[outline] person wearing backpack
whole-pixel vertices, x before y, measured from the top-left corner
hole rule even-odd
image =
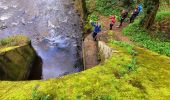
[[[130,23],[132,23],[138,15],[139,14],[139,10],[137,6],[134,11],[132,13],[130,19]]]
[[[141,4],[139,5],[137,5],[135,9],[132,13],[131,17],[130,18],[130,23],[132,23],[139,14],[142,13],[142,9],[143,9]]]
[[[94,41],[98,40],[97,39],[97,35],[101,30],[101,26],[99,22],[91,22],[91,24],[94,28],[92,36],[93,36]]]
[[[124,9],[121,13],[120,25],[117,27],[121,27],[124,21],[128,16],[128,11]]]

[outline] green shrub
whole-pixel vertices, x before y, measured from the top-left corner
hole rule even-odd
[[[89,12],[91,13],[96,11],[103,15],[107,16],[115,14],[113,15],[120,15],[120,14],[122,7],[120,7],[118,6],[119,2],[118,0],[86,0],[86,5],[88,9]]]
[[[89,15],[88,19],[94,22],[98,21],[99,19],[99,17],[95,14],[97,13],[91,13],[93,14]]]
[[[132,71],[135,70],[135,67],[137,60],[134,56],[131,61],[127,66],[128,71]]]
[[[170,12],[158,12],[156,16],[156,21],[160,21],[165,19],[169,17],[170,17]]]
[[[170,56],[170,42],[165,42],[160,39],[160,37],[152,37],[150,36],[150,32],[146,30],[139,28],[138,23],[138,21],[134,22],[136,23],[131,24],[123,30],[124,35],[129,36],[130,36],[131,40],[132,40],[141,46],[156,52],[162,54],[169,56]]]
[[[32,95],[31,100],[52,100],[52,97],[49,95],[47,95],[39,91],[38,92],[39,85],[37,85],[33,88],[32,93]]]

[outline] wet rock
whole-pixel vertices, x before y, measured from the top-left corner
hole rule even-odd
[[[2,26],[1,25],[0,30],[3,30],[7,28],[7,26]]]

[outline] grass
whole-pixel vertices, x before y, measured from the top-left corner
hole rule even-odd
[[[20,46],[10,46],[12,47],[8,47],[2,48],[0,49],[0,53],[3,52],[5,52],[19,47]]]
[[[139,28],[137,20],[135,23],[131,24],[125,28],[124,28],[123,32],[125,35],[130,37],[131,39],[132,40],[138,44],[139,45],[146,48],[156,52],[162,54],[169,56],[170,56],[170,42],[166,41],[166,42],[161,40],[160,37],[151,37],[151,32],[148,31],[143,29]]]
[[[170,17],[170,12],[158,12],[156,16],[156,21],[159,21],[164,20],[169,17]]]
[[[55,79],[44,80],[34,81],[22,81],[18,82],[0,81],[0,99],[3,100],[13,99],[20,100],[31,99],[32,97],[33,91],[38,84],[39,87],[37,91],[44,94],[43,96],[47,96],[47,95],[51,96],[55,100],[94,100],[98,99],[99,100],[141,100],[148,99],[153,100],[157,99],[166,100],[170,98],[170,86],[169,88],[170,80],[169,81],[170,73],[170,67],[168,67],[170,62],[170,58],[152,52],[138,47],[133,47],[134,50],[139,53],[134,57],[138,60],[133,60],[133,55],[129,53],[126,47],[117,45],[118,44],[111,43],[110,45],[113,49],[119,52],[114,53],[111,58],[105,61],[104,63],[93,68],[82,72],[73,74],[59,78]],[[128,71],[127,65],[135,63],[135,70]]]
[[[14,35],[16,36],[11,36],[7,38],[1,39],[0,40],[0,48],[4,47],[13,46],[17,46],[22,45],[28,42],[29,41],[27,37],[20,35]]]
[[[125,67],[124,71],[127,73],[131,71],[134,71],[136,68],[136,64],[137,60],[136,57],[137,53],[134,49],[135,46],[133,45],[131,45],[125,42],[116,41],[112,41],[111,44],[114,45],[119,45],[121,47],[125,48],[125,49],[132,57],[130,62],[126,65],[124,65],[124,69]]]
[[[163,12],[162,11],[164,12],[167,11],[170,11],[170,6],[167,2],[169,1],[167,0],[160,0],[160,4],[159,11]]]
[[[18,48],[18,47],[28,43],[29,41],[30,40],[26,37],[21,35],[14,35],[16,36],[12,36],[2,39],[0,39],[0,53],[3,52],[8,51],[13,49]]]
[[[38,85],[34,87],[32,91],[32,95],[31,100],[52,100],[52,97],[51,96],[38,91],[39,86]]]

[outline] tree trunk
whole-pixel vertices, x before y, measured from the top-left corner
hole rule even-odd
[[[127,7],[130,7],[132,3],[133,5],[134,1],[132,0],[121,0],[123,1],[123,5]]]
[[[141,21],[141,26],[147,29],[149,29],[152,25],[153,24],[158,10],[160,2],[158,1],[160,0],[144,0],[144,17]]]

